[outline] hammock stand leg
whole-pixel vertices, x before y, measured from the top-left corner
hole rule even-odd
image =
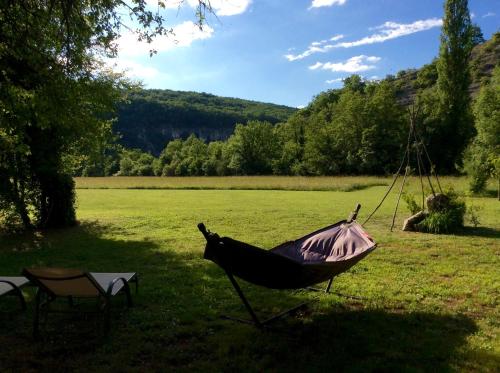
[[[308,287],[304,289],[306,289],[315,292],[319,292],[330,293],[330,291],[333,281],[334,277],[331,277],[325,289],[321,289],[313,287]]]
[[[327,286],[325,290],[325,293],[329,293],[330,291],[331,286],[333,282],[333,277],[331,278],[330,279]]]
[[[242,291],[231,272],[225,270],[226,274],[230,280],[237,293],[251,317],[252,320],[241,319],[224,315],[222,317],[226,319],[243,323],[247,324],[251,324],[259,328],[262,328],[268,324],[274,321],[294,312],[308,304],[308,302],[305,302],[291,308],[275,315],[263,321],[260,321],[247,300]]]
[[[333,282],[334,277],[332,277],[329,281],[326,288],[325,289],[321,289],[313,287],[308,287],[304,289],[307,290],[315,292],[323,292],[329,294],[333,294],[342,297],[350,299],[359,300],[368,300],[368,298],[361,297],[334,292],[330,292],[331,286]]]

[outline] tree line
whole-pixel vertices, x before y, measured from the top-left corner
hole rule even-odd
[[[368,174],[384,174],[393,171],[402,150],[406,130],[404,109],[396,100],[395,89],[390,82],[364,82],[359,76],[355,75],[345,80],[343,89],[328,91],[317,96],[308,107],[297,112],[285,122],[274,125],[266,121],[250,121],[245,124],[237,124],[233,132],[226,141],[205,142],[194,134],[185,139],[176,139],[168,142],[158,158],[134,148],[108,152],[107,156],[99,159],[101,166],[96,168],[96,162],[89,167],[79,169],[79,175],[141,175],[145,176],[242,175],[327,175],[363,173]]]
[[[285,122],[274,124],[264,121],[250,121],[245,124],[237,124],[234,131],[226,141],[215,141],[207,142],[193,134],[185,139],[180,138],[168,142],[158,157],[137,149],[127,149],[114,144],[102,143],[107,146],[104,153],[93,161],[86,159],[84,167],[78,168],[76,174],[80,176],[203,176],[252,175],[290,175],[391,174],[397,169],[406,146],[409,122],[408,114],[398,97],[402,82],[391,78],[376,82],[364,81],[358,74],[345,79],[343,89],[325,91],[315,97],[307,107],[296,112]],[[449,133],[444,135],[440,132],[444,116],[439,111],[440,96],[436,84],[438,73],[434,62],[417,72],[415,83],[419,87],[415,100],[422,113],[417,124],[437,171],[444,173],[457,172],[457,165],[472,176],[472,189],[477,192],[483,189],[488,178],[496,173],[498,158],[500,87],[500,67],[495,68],[491,79],[485,79],[467,119],[474,123],[477,133],[464,152],[464,143],[458,147]],[[465,143],[464,134],[459,134],[457,139]]]

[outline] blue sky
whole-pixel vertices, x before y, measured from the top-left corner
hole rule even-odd
[[[356,72],[368,79],[378,79],[408,68],[417,68],[431,61],[438,53],[441,18],[443,14],[443,1],[437,0],[211,0],[218,17],[209,17],[207,25],[200,31],[194,24],[194,0],[185,0],[179,8],[178,0],[164,0],[168,8],[163,11],[168,26],[174,28],[175,36],[157,38],[152,46],[158,51],[154,57],[148,57],[151,46],[138,43],[133,35],[124,32],[119,42],[120,54],[116,61],[116,69],[125,70],[131,78],[141,80],[146,88],[155,88],[202,92],[299,107],[306,105],[321,91],[342,86],[341,79]],[[500,0],[469,0],[469,6],[474,22],[480,26],[486,39],[500,29]],[[158,0],[149,0],[153,10]]]

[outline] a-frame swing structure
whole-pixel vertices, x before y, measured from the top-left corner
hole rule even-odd
[[[403,178],[398,195],[396,206],[393,215],[390,231],[393,231],[402,193],[412,170],[412,162],[416,163],[416,168],[418,172],[420,182],[422,197],[422,211],[425,210],[425,194],[424,177],[433,196],[436,196],[437,192],[443,193],[441,185],[433,163],[430,157],[422,137],[418,130],[417,125],[420,114],[420,107],[414,104],[408,108],[409,122],[409,127],[405,152],[403,156],[399,167],[397,171],[394,175],[393,180],[391,184],[380,202],[362,224],[364,226],[382,205],[395,185],[399,177],[403,174]],[[435,180],[435,186],[432,181],[433,177]]]

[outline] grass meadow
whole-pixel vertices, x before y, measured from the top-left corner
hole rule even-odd
[[[358,202],[363,204],[358,221],[363,221],[383,196],[392,179],[365,177],[319,178],[262,177],[232,178],[82,178],[76,180],[79,227],[15,236],[0,235],[0,274],[17,275],[24,266],[61,266],[113,272],[138,271],[141,279],[139,294],[134,295],[135,306],[127,311],[121,298],[114,303],[111,334],[102,336],[99,318],[51,315],[40,343],[30,338],[34,290],[27,288],[28,312],[18,313],[16,299],[0,298],[0,371],[111,371],[115,372],[174,371],[322,372],[327,371],[459,371],[498,372],[500,368],[500,202],[493,197],[465,198],[476,209],[481,226],[468,226],[458,235],[438,235],[400,232],[402,220],[409,215],[402,203],[394,232],[389,231],[397,196],[395,190],[365,227],[379,244],[378,249],[350,270],[334,279],[333,294],[269,290],[241,282],[242,287],[260,315],[269,315],[303,301],[312,301],[308,308],[278,322],[270,329],[264,331],[222,319],[220,314],[247,317],[240,301],[221,269],[202,258],[205,240],[195,226],[199,221],[220,234],[268,248],[345,218]],[[468,183],[464,178],[442,178],[441,183],[462,192]],[[409,189],[418,192],[419,181],[413,178]]]

